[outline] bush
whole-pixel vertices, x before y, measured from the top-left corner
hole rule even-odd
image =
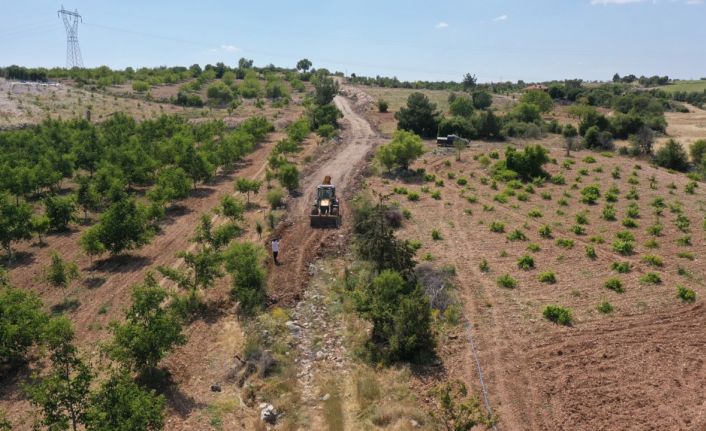
[[[681,299],[684,302],[688,302],[692,303],[694,302],[696,298],[696,294],[694,290],[687,288],[683,286],[679,285],[678,287],[677,285],[677,297]]]
[[[435,240],[441,240],[442,238],[442,236],[439,230],[435,229],[433,229],[431,233],[432,239]]]
[[[363,317],[373,322],[372,336],[371,340],[377,351],[375,355],[388,362],[405,361],[415,361],[423,358],[434,348],[435,342],[431,326],[431,308],[422,288],[418,284],[405,281],[399,273],[387,270],[380,273],[368,287],[362,289],[356,297],[356,307]]]
[[[633,242],[629,241],[620,240],[616,240],[613,244],[613,250],[617,253],[623,255],[631,255],[634,250],[634,246]]]
[[[588,204],[594,204],[600,197],[600,189],[598,185],[594,184],[586,187],[581,191],[582,197],[582,202]]]
[[[284,193],[282,189],[278,188],[274,188],[267,193],[266,197],[267,201],[270,205],[271,209],[276,209],[282,206],[284,202]]]
[[[507,239],[510,241],[525,241],[528,239],[526,235],[521,231],[517,229],[514,229],[509,235],[508,233]]]
[[[550,271],[546,271],[539,274],[538,280],[543,283],[552,284],[556,283],[556,277],[554,272]]]
[[[462,117],[469,117],[472,115],[474,108],[473,103],[470,97],[462,95],[455,98],[449,105],[449,110],[452,115]]]
[[[627,273],[631,271],[631,264],[628,262],[613,262],[612,265],[612,269],[617,272],[620,273]]]
[[[673,139],[670,139],[666,144],[655,153],[654,158],[654,163],[665,168],[683,172],[687,171],[689,167],[688,155],[681,145]]]
[[[529,270],[533,269],[535,265],[533,257],[529,255],[523,255],[518,261],[517,263],[519,268],[525,270]]]
[[[490,269],[488,261],[484,258],[480,260],[479,266],[479,270],[482,272],[489,272]]]
[[[316,132],[320,137],[328,139],[332,138],[336,136],[336,129],[333,125],[329,124],[323,124],[316,129]]]
[[[561,247],[567,249],[572,249],[574,246],[574,241],[569,239],[561,238],[556,240],[556,244]]]
[[[408,200],[411,201],[419,201],[420,197],[420,196],[418,193],[414,192],[409,192],[407,195]]]
[[[659,284],[662,282],[661,278],[658,274],[653,272],[649,272],[639,278],[641,282],[647,284]]]
[[[240,304],[241,310],[246,314],[252,314],[259,310],[265,305],[266,297],[266,274],[263,263],[265,258],[266,252],[262,247],[251,243],[244,242],[233,244],[224,254],[224,262],[226,270],[231,274],[233,286],[232,291],[232,295]]]
[[[662,267],[664,264],[662,258],[658,256],[654,255],[646,255],[642,257],[642,261],[647,264],[654,267]]]
[[[585,248],[586,256],[590,259],[595,260],[597,257],[596,250],[595,252],[595,247],[591,245],[586,245]]]
[[[386,100],[382,99],[378,99],[377,104],[378,111],[381,113],[385,113],[387,112],[389,107],[389,103]]]
[[[566,326],[570,326],[572,323],[572,313],[570,309],[564,307],[553,305],[549,305],[545,307],[543,312],[543,316],[548,320],[555,323]]]
[[[294,164],[286,163],[280,167],[278,176],[281,184],[291,193],[297,189],[299,185],[299,172],[297,168]]]
[[[529,145],[521,152],[511,147],[507,147],[505,157],[505,161],[500,163],[496,167],[496,172],[501,172],[504,168],[517,174],[518,177],[524,181],[530,181],[534,178],[547,176],[542,166],[550,161],[548,150],[540,145]]]
[[[690,150],[691,157],[693,162],[696,166],[700,166],[706,154],[706,139],[702,139],[696,141],[691,145]]]
[[[625,218],[622,222],[622,224],[624,227],[633,229],[638,227],[638,225],[635,220],[629,217],[627,218]]]
[[[507,288],[512,289],[512,288],[516,288],[518,283],[517,280],[508,274],[506,274],[501,276],[497,279],[497,283],[499,287]]]
[[[541,227],[540,226],[539,232],[540,236],[544,238],[552,238],[552,230],[550,226],[549,225],[545,225]]]
[[[400,166],[404,169],[408,169],[411,163],[424,153],[423,143],[420,137],[413,133],[403,130],[399,130],[394,133],[391,142],[380,147],[376,155],[381,164],[390,170],[395,166]]]
[[[624,293],[624,289],[621,280],[617,278],[613,277],[614,278],[610,278],[604,283],[604,287],[617,293]]]
[[[71,196],[62,197],[56,196],[48,196],[45,200],[46,215],[49,219],[51,229],[58,231],[65,231],[70,223],[74,220],[76,209],[75,199]]]
[[[14,288],[4,283],[5,275],[0,267],[0,365],[12,364],[23,360],[29,348],[39,340],[49,319],[42,311],[42,303],[36,295],[26,290]]]
[[[488,93],[484,91],[476,91],[472,93],[473,104],[476,109],[486,109],[491,106],[492,102],[492,96]]]
[[[597,309],[600,313],[607,314],[611,313],[614,311],[614,307],[608,302],[607,301],[603,301],[598,305]]]
[[[505,224],[501,222],[496,221],[492,221],[490,225],[490,231],[496,233],[504,233],[505,231]]]

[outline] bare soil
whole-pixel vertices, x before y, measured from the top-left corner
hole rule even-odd
[[[424,168],[446,182],[442,188],[428,182],[371,177],[368,182],[372,192],[388,195],[398,186],[420,194],[420,202],[409,202],[403,194],[392,198],[413,214],[398,234],[405,238],[420,240],[423,245],[417,256],[429,255],[435,265],[454,265],[457,275],[458,293],[475,335],[491,403],[502,430],[608,429],[701,430],[706,427],[706,405],[703,396],[706,384],[704,319],[705,270],[701,261],[706,245],[704,231],[704,187],[699,187],[694,195],[685,194],[686,177],[650,167],[646,162],[620,157],[607,158],[587,151],[575,152],[570,158],[576,162],[570,171],[560,167],[565,158],[558,142],[549,144],[559,164],[546,168],[552,174],[564,174],[568,185],[545,184],[529,194],[526,203],[511,196],[506,204],[492,199],[506,187],[499,182],[497,191],[479,181],[489,173],[472,156],[495,150],[503,154],[503,145],[479,144],[464,153],[462,162],[456,162],[452,151],[437,150],[430,141],[428,154],[412,168]],[[450,377],[462,377],[479,393],[478,376],[468,349],[453,348],[463,337],[441,345],[440,354]],[[596,182],[603,195],[614,182],[620,189],[616,222],[602,220],[603,196],[595,206],[580,203],[580,189]],[[667,204],[679,201],[691,223],[689,234],[678,231],[674,224],[677,215],[665,207],[663,217],[654,216],[651,203],[655,197],[662,197]],[[545,305],[556,304],[572,308],[575,325],[568,327],[558,326],[541,317]],[[639,194],[640,215],[637,229],[626,229],[621,224],[630,202],[625,196],[633,185]],[[617,231],[630,230],[636,237],[636,251],[630,256],[617,255],[611,246]],[[658,220],[665,226],[656,249],[647,249],[647,228]],[[694,305],[682,303],[676,296],[677,284],[696,290],[697,300]],[[576,213],[587,211],[589,222],[585,236],[572,233]],[[622,279],[626,292],[620,295],[602,286],[609,276]],[[517,267],[518,257],[527,254],[534,256],[535,269],[525,272]],[[516,289],[498,287],[496,278],[508,273],[519,281]],[[633,272],[619,275],[610,269],[613,262],[630,261]],[[663,257],[664,267],[652,268],[641,260],[647,253]],[[538,273],[550,270],[556,272],[557,284],[539,283]],[[663,282],[654,286],[638,279],[650,271],[659,274]],[[527,236],[529,241],[509,241],[506,235],[517,228]],[[539,227],[546,224],[553,228],[553,239],[542,239],[538,233]],[[505,223],[505,234],[492,233],[488,227],[493,220]],[[565,250],[554,242],[558,237],[574,240],[574,248]],[[615,309],[608,315],[596,311],[601,301],[609,301]],[[420,190],[422,185],[441,192],[441,200],[436,200]],[[627,181],[636,164],[639,184],[630,185]],[[459,186],[447,173],[468,179],[468,186]],[[587,258],[584,247],[591,245],[596,249],[597,259]],[[678,245],[676,240],[690,234],[691,246]],[[443,239],[435,242],[431,237],[431,229],[438,229]],[[530,241],[539,245],[541,250],[533,253],[526,249]],[[487,259],[491,271],[480,271],[480,260]],[[612,179],[611,170],[621,167],[621,179]],[[657,190],[650,190],[648,178],[655,175]],[[603,236],[605,243],[592,243],[591,236]],[[527,214],[538,209],[543,215],[534,219]],[[590,154],[598,163],[587,163],[581,160]],[[582,177],[577,190],[570,190],[577,177]],[[678,255],[684,252],[693,253],[694,261]],[[551,193],[551,200],[542,200],[541,192]],[[587,177],[579,174],[580,168],[589,170]],[[473,204],[466,200],[470,195],[478,200]],[[569,206],[557,204],[564,197]],[[593,171],[601,165],[603,172]]]

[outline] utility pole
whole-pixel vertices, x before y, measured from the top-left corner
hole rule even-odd
[[[73,12],[64,9],[63,4],[57,13],[58,17],[62,18],[64,23],[67,35],[66,67],[70,69],[76,67],[83,68],[83,63],[78,40],[78,25],[82,20],[81,15],[78,14],[77,9]]]

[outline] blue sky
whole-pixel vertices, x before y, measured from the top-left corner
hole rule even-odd
[[[451,0],[424,1],[352,0],[190,1],[123,0],[119,2],[95,0],[63,0],[66,9],[78,9],[84,18],[78,33],[85,66],[107,65],[113,67],[205,64],[221,61],[233,66],[241,56],[254,59],[256,64],[294,65],[299,58],[308,57],[316,66],[362,75],[396,76],[402,79],[459,80],[464,72],[476,73],[480,81],[518,80],[533,81],[570,78],[609,79],[614,73],[657,74],[686,79],[706,77],[706,2],[702,0]],[[65,31],[56,13],[61,3],[47,0],[4,0],[0,32],[0,65],[61,66],[65,64]]]

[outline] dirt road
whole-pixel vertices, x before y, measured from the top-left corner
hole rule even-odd
[[[343,128],[339,145],[331,156],[321,162],[320,166],[312,169],[300,182],[300,188],[302,195],[290,201],[287,218],[276,235],[280,237],[280,266],[271,265],[269,273],[270,297],[275,301],[290,304],[299,299],[308,277],[308,266],[315,258],[320,248],[341,233],[337,230],[325,229],[312,229],[309,225],[309,205],[313,202],[315,190],[326,175],[331,176],[332,182],[337,188],[337,195],[342,198],[343,228],[351,222],[347,201],[353,194],[352,186],[355,175],[364,165],[366,157],[382,139],[379,135],[375,133],[368,122],[352,108],[350,100],[338,95],[334,101],[336,105],[344,114],[342,122]]]

